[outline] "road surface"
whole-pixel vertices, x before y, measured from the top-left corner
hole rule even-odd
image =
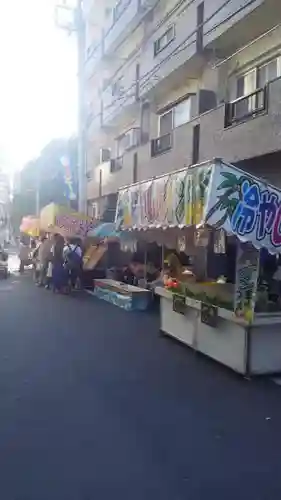
[[[0,285],[0,498],[4,500],[262,500],[280,500],[281,493],[281,388],[265,380],[249,382],[173,341],[159,336],[157,316],[128,313],[90,297],[59,297],[33,286],[29,277],[11,277]]]

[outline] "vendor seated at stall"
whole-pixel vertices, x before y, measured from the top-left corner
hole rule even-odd
[[[141,268],[142,264],[133,260],[128,264],[128,265],[124,267],[121,273],[121,281],[129,285],[137,286],[138,283],[138,279],[142,278]]]
[[[170,278],[174,279],[178,279],[181,277],[183,269],[181,263],[179,259],[175,253],[171,253],[165,261],[164,264],[164,280]]]
[[[129,264],[123,269],[121,277],[121,281],[127,284],[136,286],[140,286],[144,287],[147,283],[151,283],[157,280],[161,279],[161,273],[160,269],[158,269],[154,263],[150,262],[146,264],[139,259],[134,256]]]

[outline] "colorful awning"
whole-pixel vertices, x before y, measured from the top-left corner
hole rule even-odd
[[[84,214],[72,211],[71,209],[51,203],[42,209],[40,215],[40,225],[43,230],[53,232],[59,233],[66,237],[68,236],[85,237],[94,224],[94,220],[90,217]]]
[[[101,239],[110,238],[120,238],[120,232],[116,231],[116,227],[114,223],[101,223],[96,227],[90,230],[87,235],[89,237],[93,237]]]
[[[217,229],[223,229],[235,235],[243,242],[250,242],[257,248],[267,248],[270,253],[281,253],[281,190],[239,169],[220,160],[214,160],[197,166],[191,167],[143,182],[122,188],[119,192],[116,214],[116,223],[117,229],[127,230],[156,228],[200,226],[207,224]]]
[[[20,228],[20,232],[24,233],[32,237],[38,237],[40,233],[40,220],[37,218],[33,216],[25,216],[27,217],[23,217],[21,223]]]

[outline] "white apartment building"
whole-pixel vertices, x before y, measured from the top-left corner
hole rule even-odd
[[[85,109],[87,118],[85,128],[87,155],[87,190],[88,210],[91,215],[101,215],[108,208],[113,211],[118,188],[123,186],[215,157],[221,157],[227,161],[237,163],[281,186],[281,0],[144,0],[84,0],[84,15],[86,30],[85,69]]]

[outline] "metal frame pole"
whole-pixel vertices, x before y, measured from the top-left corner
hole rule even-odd
[[[85,105],[84,101],[85,81],[85,23],[83,13],[83,0],[77,0],[77,4],[76,7],[68,6],[67,0],[58,0],[58,4],[56,8],[56,23],[58,27],[65,30],[70,34],[75,33],[77,37],[77,54],[78,72],[77,76],[78,80],[78,157],[77,165],[78,175],[78,207],[81,212],[87,212],[86,187],[86,164],[85,129]],[[59,12],[64,9],[72,13],[74,17],[70,23],[61,22]]]
[[[79,211],[86,213],[87,211],[86,188],[86,158],[85,139],[84,98],[85,69],[84,66],[85,44],[85,26],[82,7],[82,0],[78,0],[76,15],[77,36],[78,66],[78,195]]]

